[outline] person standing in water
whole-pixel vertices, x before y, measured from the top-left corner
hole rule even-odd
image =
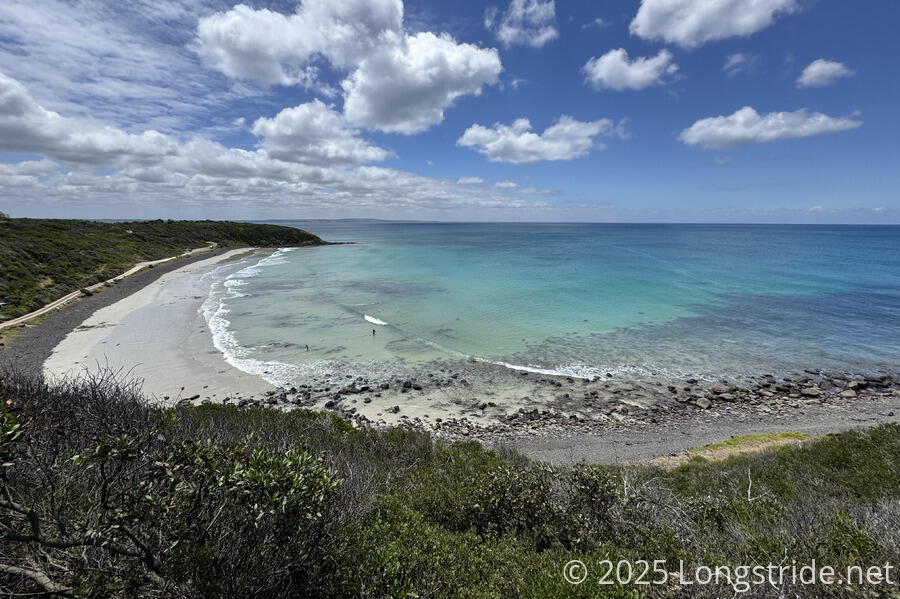
[[[372,331],[373,336],[377,335],[376,334],[376,330],[374,328]]]

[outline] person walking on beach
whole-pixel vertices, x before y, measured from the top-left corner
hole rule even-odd
[[[309,347],[307,343],[306,345],[306,349],[307,353],[309,351]]]

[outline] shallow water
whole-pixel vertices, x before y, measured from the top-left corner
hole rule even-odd
[[[786,372],[809,366],[843,370],[898,370],[900,351],[900,227],[566,224],[447,224],[317,221],[283,223],[307,229],[330,241],[354,241],[349,245],[281,251],[219,268],[208,275],[213,288],[204,308],[217,347],[233,365],[280,385],[329,371],[377,377],[431,361],[481,360],[539,371],[589,377],[609,372],[638,376],[735,376]]]

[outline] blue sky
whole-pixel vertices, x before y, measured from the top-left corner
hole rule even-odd
[[[143,0],[132,3],[5,0],[0,6],[0,209],[13,215],[106,218],[386,218],[466,220],[900,223],[900,122],[897,117],[900,3],[884,0],[855,4],[826,0],[712,0],[435,2],[388,0],[314,0],[238,4],[213,0]]]

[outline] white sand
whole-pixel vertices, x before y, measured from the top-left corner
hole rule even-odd
[[[77,376],[104,368],[119,370],[130,378],[143,379],[143,391],[150,397],[170,403],[182,398],[197,395],[218,400],[228,396],[260,394],[273,387],[262,379],[234,368],[225,362],[222,356],[214,347],[200,308],[209,294],[209,285],[199,279],[217,264],[248,252],[242,248],[187,265],[162,276],[154,282],[131,295],[96,312],[63,340],[44,364],[45,373],[49,379]]]

